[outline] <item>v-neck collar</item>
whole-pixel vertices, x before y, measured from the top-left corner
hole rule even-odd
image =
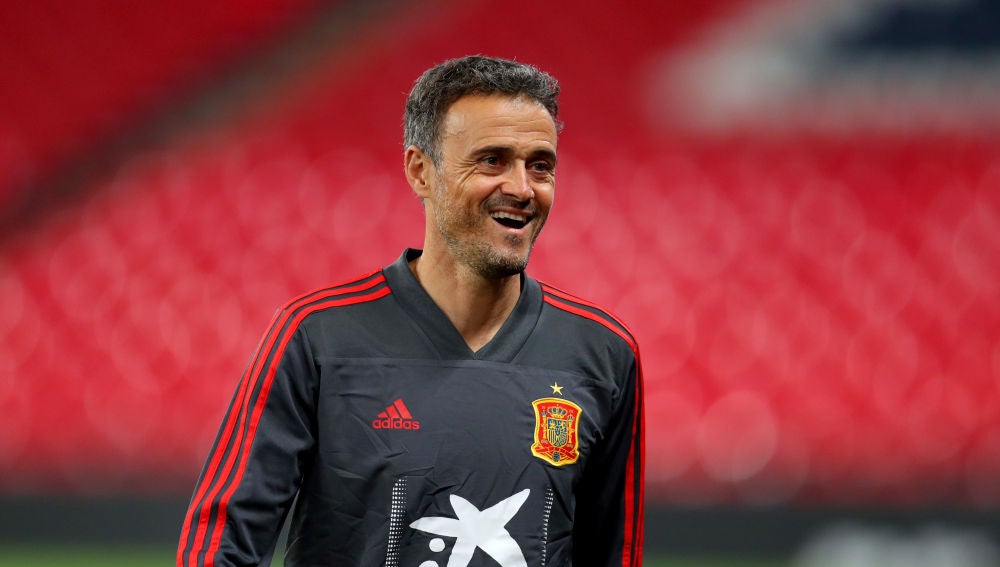
[[[459,332],[418,281],[409,268],[409,262],[421,255],[423,250],[407,248],[395,262],[382,270],[395,297],[443,359],[473,359],[506,362],[513,360],[538,322],[542,304],[542,294],[539,284],[526,274],[522,274],[521,293],[513,310],[494,337],[478,351],[473,352]]]

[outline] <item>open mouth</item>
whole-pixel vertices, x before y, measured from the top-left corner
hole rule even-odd
[[[520,229],[527,225],[530,219],[527,215],[523,215],[506,212],[493,212],[490,216],[497,222],[502,225],[509,228]]]

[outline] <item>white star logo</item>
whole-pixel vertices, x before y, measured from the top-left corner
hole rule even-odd
[[[531,489],[526,489],[499,502],[493,506],[481,511],[462,497],[454,494],[450,496],[450,501],[458,519],[443,517],[423,517],[410,524],[411,528],[437,535],[457,538],[446,567],[466,567],[470,562],[476,549],[481,549],[503,567],[527,567],[522,551],[505,527],[512,517],[517,513],[528,497]]]

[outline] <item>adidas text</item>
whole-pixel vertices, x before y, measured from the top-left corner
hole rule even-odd
[[[410,419],[395,418],[393,419],[386,418],[384,419],[376,419],[372,421],[372,427],[376,429],[392,429],[415,430],[420,430],[420,422],[416,420]]]

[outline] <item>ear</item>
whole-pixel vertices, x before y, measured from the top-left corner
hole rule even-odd
[[[432,160],[418,148],[412,145],[407,147],[404,153],[404,171],[408,182],[413,190],[419,198],[424,199],[431,195],[431,191],[434,185],[434,178],[436,171]]]

